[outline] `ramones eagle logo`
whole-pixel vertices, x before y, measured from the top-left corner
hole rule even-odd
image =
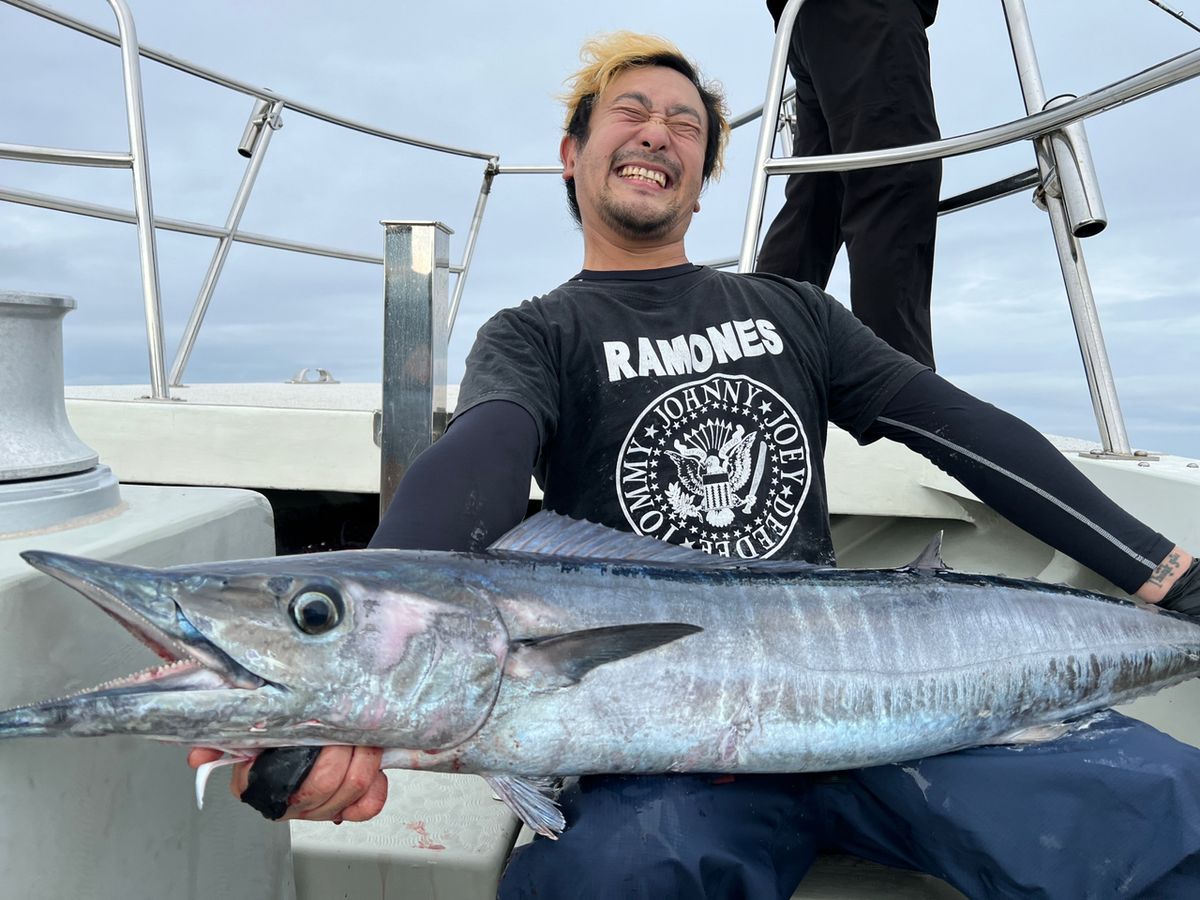
[[[638,533],[724,555],[745,558],[768,558],[785,543],[797,520],[810,484],[808,439],[794,409],[774,390],[745,376],[718,375],[679,386],[657,397],[641,414],[625,438],[615,472],[617,492],[627,522]]]

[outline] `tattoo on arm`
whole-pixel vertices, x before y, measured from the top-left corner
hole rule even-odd
[[[1179,574],[1183,568],[1179,551],[1175,550],[1170,553],[1154,570],[1149,577],[1148,582],[1157,586],[1162,586],[1166,580]]]

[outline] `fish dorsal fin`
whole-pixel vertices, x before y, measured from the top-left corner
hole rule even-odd
[[[625,532],[603,525],[543,510],[523,522],[501,537],[487,549],[489,553],[504,556],[550,556],[577,560],[637,563],[654,563],[724,570],[781,570],[816,569],[821,567],[799,561],[735,559],[636,534]]]
[[[509,675],[547,678],[553,686],[564,686],[577,683],[590,671],[602,665],[650,650],[703,630],[699,626],[682,623],[644,623],[603,627],[512,641],[506,669]]]
[[[925,571],[949,570],[950,568],[941,557],[941,551],[943,532],[939,531],[933,537],[928,544],[912,562],[902,568],[910,570]]]
[[[504,802],[522,822],[539,835],[555,840],[565,827],[565,820],[555,800],[556,787],[554,779],[537,779],[498,775],[483,775],[484,778],[500,800]]]
[[[677,563],[729,567],[730,561],[726,558],[640,535],[624,532],[595,523],[543,510],[526,520],[504,535],[488,548],[489,552],[541,555],[600,560]]]

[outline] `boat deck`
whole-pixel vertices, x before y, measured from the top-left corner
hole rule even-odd
[[[70,386],[66,390],[68,416],[81,439],[96,450],[122,481],[301,490],[315,490],[375,493],[379,488],[379,451],[376,416],[382,405],[380,384],[304,383],[257,383],[253,384],[201,384],[172,389],[173,401],[150,401],[148,385]]]
[[[251,383],[247,384],[198,384],[172,389],[173,401],[149,400],[146,385],[67,386],[66,409],[76,432],[124,482],[201,485],[303,491],[340,491],[373,494],[379,491],[381,389],[377,383]],[[825,460],[832,516],[895,517],[973,522],[981,507],[971,493],[917,454],[885,440],[863,448],[843,432],[831,426]],[[1200,544],[1200,524],[1180,505],[1178,491],[1200,491],[1200,463],[1182,457],[1148,455],[1136,460],[1110,460],[1084,455],[1099,448],[1099,442],[1050,436],[1055,446],[1128,510],[1186,545]],[[855,549],[865,541],[862,535],[839,547],[853,555],[846,565],[864,565]],[[447,405],[452,410],[459,394],[457,384],[447,387]],[[1009,574],[1038,575],[1038,571],[1022,572],[1009,568]],[[531,483],[531,498],[540,498],[538,487]]]

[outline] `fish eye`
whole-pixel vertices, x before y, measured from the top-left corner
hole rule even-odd
[[[291,602],[290,613],[296,626],[306,634],[319,635],[330,631],[340,623],[342,616],[342,607],[341,598],[334,592],[323,589],[311,589],[299,593]]]

